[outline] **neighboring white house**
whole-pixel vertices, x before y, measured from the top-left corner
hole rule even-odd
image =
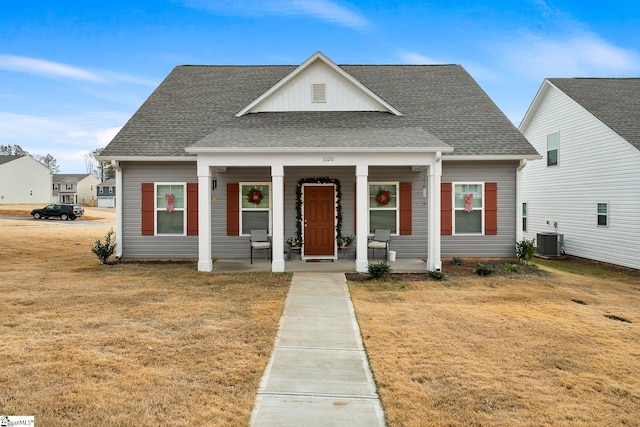
[[[51,171],[45,166],[30,156],[26,155],[0,155],[0,204],[16,204],[49,203],[51,199],[52,191],[51,192],[52,175]]]
[[[74,203],[86,205],[91,205],[96,202],[96,196],[97,186],[100,182],[97,178],[90,174],[55,174],[53,177],[53,192],[52,203]]]
[[[640,269],[640,78],[571,78],[567,79],[546,79],[542,84],[520,126],[520,130],[542,156],[542,160],[530,161],[523,173],[523,188],[522,209],[524,237],[533,239],[537,234],[557,231],[564,239],[564,250],[566,254],[629,267]]]

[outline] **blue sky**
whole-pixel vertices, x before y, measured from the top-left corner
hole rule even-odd
[[[503,0],[488,2],[465,0],[432,1],[332,0],[171,0],[137,1],[99,0],[1,0],[0,5],[0,144],[18,144],[33,154],[53,154],[63,173],[85,173],[83,154],[105,146],[174,66],[184,64],[299,64],[319,50],[338,64],[462,64],[517,127],[545,77],[640,77],[640,3],[635,1]]]

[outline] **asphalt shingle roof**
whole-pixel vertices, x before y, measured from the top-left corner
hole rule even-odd
[[[19,158],[24,157],[24,155],[0,155],[0,164],[3,164],[8,163]]]
[[[640,78],[551,78],[547,80],[570,97],[614,131],[634,146],[640,150]]]
[[[463,68],[458,65],[345,65],[340,67],[399,111],[403,116],[378,112],[276,112],[249,114],[239,117],[233,116],[294,70],[297,66],[177,66],[165,79],[102,152],[100,157],[157,156],[186,156],[185,147],[218,147],[241,146],[259,149],[303,147],[317,137],[316,146],[365,148],[388,147],[454,147],[454,155],[500,155],[523,156],[538,155],[535,150]]]

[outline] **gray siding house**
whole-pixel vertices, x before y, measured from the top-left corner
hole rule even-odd
[[[340,237],[355,235],[355,270],[366,271],[369,261],[367,242],[377,228],[391,229],[391,246],[399,258],[425,258],[427,270],[441,270],[443,257],[512,257],[517,236],[520,176],[526,160],[540,158],[536,151],[460,65],[337,65],[319,51],[298,66],[178,66],[173,70],[102,152],[99,160],[111,160],[116,169],[117,203],[117,255],[124,259],[198,259],[199,271],[212,271],[212,258],[248,258],[251,229],[267,229],[273,243],[272,271],[286,271],[285,242],[292,237],[303,240],[301,255],[306,258],[337,258]]]

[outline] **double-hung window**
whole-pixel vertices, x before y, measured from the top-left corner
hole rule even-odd
[[[607,203],[597,203],[597,226],[602,227],[607,227],[609,224],[609,204]]]
[[[376,229],[389,229],[392,234],[398,234],[399,222],[399,215],[398,211],[399,207],[398,186],[398,182],[373,182],[369,184],[369,233],[373,234]]]
[[[249,235],[252,229],[266,229],[270,235],[271,214],[270,191],[271,187],[270,183],[260,182],[254,183],[240,183],[240,196],[241,234],[245,235]]]
[[[483,183],[454,183],[454,214],[453,218],[454,222],[453,226],[455,234],[483,234],[484,230],[483,211],[484,211],[483,196]]]
[[[556,166],[558,163],[559,138],[559,132],[555,132],[547,135],[547,166]]]
[[[156,183],[155,202],[156,222],[155,226],[156,234],[182,235],[186,234],[186,230],[185,187],[185,183]]]
[[[523,202],[522,205],[522,231],[527,232],[527,216],[528,204],[527,202]]]

